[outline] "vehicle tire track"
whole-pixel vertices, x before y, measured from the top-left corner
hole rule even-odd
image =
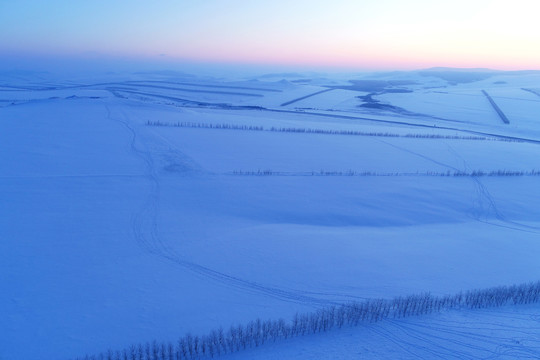
[[[473,176],[468,178],[475,184],[479,209],[473,217],[476,221],[482,222],[490,225],[502,227],[525,232],[538,233],[539,227],[527,225],[506,219],[497,207],[494,198],[481,181],[476,177]],[[422,158],[436,164],[458,172],[461,171],[455,167],[419,153],[391,143],[387,141],[379,139],[375,139],[378,141],[397,149]],[[497,220],[508,225],[497,224],[481,218],[482,214],[487,214],[491,210]],[[467,166],[466,162],[463,158],[466,167]],[[487,206],[483,204],[487,201]]]
[[[317,306],[337,304],[337,302],[305,295],[298,291],[293,291],[267,286],[260,283],[239,278],[186,260],[172,248],[162,240],[158,230],[158,216],[160,192],[160,185],[151,154],[137,147],[137,133],[128,120],[126,115],[121,113],[119,117],[113,117],[110,108],[106,106],[108,119],[120,123],[131,134],[130,149],[132,153],[143,160],[146,168],[146,176],[151,184],[150,192],[140,211],[135,214],[132,219],[132,227],[135,240],[144,251],[189,270],[194,273],[234,288],[253,293],[257,293],[284,301]]]
[[[474,330],[477,328],[464,327],[462,322],[455,326],[447,326],[446,322],[438,320],[430,321],[428,325],[417,322],[390,320],[389,324],[397,329],[400,329],[405,337],[418,340],[414,343],[420,342],[430,344],[430,348],[439,347],[442,349],[450,350],[452,355],[460,359],[468,358],[473,359],[479,358],[479,353],[485,353],[484,359],[494,359],[503,356],[510,356],[518,354],[532,358],[539,355],[538,346],[531,345],[530,343],[539,343],[534,339],[530,338],[531,332],[522,331],[524,337],[509,337],[503,334],[498,335],[499,331],[507,331],[514,327],[495,323],[490,327],[481,329],[481,334]],[[525,341],[528,345],[526,346],[522,345]],[[451,347],[444,346],[445,343]]]

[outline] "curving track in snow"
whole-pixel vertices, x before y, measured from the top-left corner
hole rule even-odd
[[[474,183],[477,196],[477,200],[475,204],[476,210],[472,217],[477,221],[496,226],[503,227],[515,230],[534,233],[540,233],[540,228],[509,220],[500,212],[492,195],[486,187],[478,177],[467,177]],[[391,143],[384,140],[378,139],[376,140],[396,149],[400,150],[424,159],[438,165],[457,172],[464,171],[453,166],[436,160],[428,156],[422,154]],[[484,218],[491,212],[494,214],[496,219],[502,223],[495,223]],[[468,168],[466,160],[460,157],[464,163],[465,170]]]
[[[151,254],[173,263],[201,276],[214,280],[227,286],[249,292],[256,293],[286,301],[316,306],[336,304],[336,302],[312,296],[305,295],[303,292],[287,290],[269,286],[256,282],[236,277],[201,265],[187,260],[167,244],[159,234],[158,221],[157,217],[161,190],[159,179],[157,175],[151,153],[142,149],[138,145],[136,129],[131,124],[128,117],[124,114],[120,113],[112,115],[111,110],[107,105],[107,116],[110,120],[122,124],[130,134],[131,139],[130,146],[131,152],[144,162],[146,169],[145,176],[150,184],[150,191],[141,209],[133,215],[132,222],[133,236],[141,248]]]

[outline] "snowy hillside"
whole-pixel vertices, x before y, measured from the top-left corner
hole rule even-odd
[[[153,341],[173,342],[187,333],[203,335],[216,328],[247,323],[255,319],[291,319],[294,315],[349,302],[426,293],[438,296],[491,287],[532,282],[540,280],[540,156],[540,73],[498,72],[469,77],[434,69],[425,72],[383,73],[348,79],[265,76],[228,81],[202,77],[145,73],[74,79],[0,74],[0,293],[0,360],[70,359]],[[529,304],[482,310],[464,309],[381,322],[278,342],[224,357],[228,359],[467,358],[540,358],[540,304]]]

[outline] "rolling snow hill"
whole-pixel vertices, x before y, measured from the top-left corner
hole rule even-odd
[[[0,359],[67,359],[152,341],[173,341],[186,333],[203,334],[215,328],[261,319],[292,319],[293,315],[348,302],[429,292],[437,296],[493,286],[525,283],[540,280],[540,160],[540,74],[492,72],[470,81],[457,81],[439,69],[431,72],[379,74],[349,81],[291,75],[229,81],[191,76],[144,73],[95,79],[34,78],[31,73],[0,78]],[[540,358],[539,304],[484,310],[465,310],[383,322],[271,344],[225,357],[230,359],[447,358]],[[505,124],[482,90],[486,91],[510,122]]]

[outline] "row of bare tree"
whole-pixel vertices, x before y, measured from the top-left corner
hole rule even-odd
[[[268,342],[274,342],[284,339],[322,332],[346,326],[357,326],[364,323],[371,323],[390,318],[398,318],[422,315],[449,309],[472,309],[534,303],[540,302],[540,282],[476,290],[445,296],[435,296],[424,294],[395,298],[391,300],[379,299],[351,303],[323,308],[311,313],[297,314],[288,322],[282,319],[263,321],[259,319],[252,321],[245,325],[231,326],[227,331],[222,328],[213,330],[204,336],[185,335],[175,343],[157,341],[134,345],[129,348],[117,351],[109,351],[95,355],[81,357],[76,360],[183,360],[210,359],[225,354],[237,352],[249,348],[258,347]]]

